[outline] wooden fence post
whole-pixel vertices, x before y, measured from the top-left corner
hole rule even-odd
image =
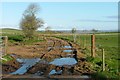
[[[102,68],[104,72],[105,70],[105,56],[104,49],[102,49]]]
[[[5,54],[7,54],[8,44],[8,37],[6,35],[4,39],[5,49]]]
[[[95,57],[95,35],[93,35],[95,34],[91,35],[91,56],[94,57]]]
[[[86,38],[84,36],[84,40],[82,41],[84,41],[83,48],[87,47],[86,46]],[[85,36],[86,36],[86,35],[85,34]]]

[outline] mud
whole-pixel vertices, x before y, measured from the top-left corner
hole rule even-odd
[[[33,43],[32,45],[20,45],[22,44],[12,45],[10,44],[8,47],[8,54],[13,54],[18,56],[16,57],[25,58],[38,58],[42,59],[42,60],[28,70],[26,74],[34,74],[47,76],[52,69],[55,69],[56,66],[54,65],[48,65],[48,62],[50,62],[54,60],[56,58],[67,57],[66,55],[72,54],[70,53],[65,52],[62,50],[72,50],[76,49],[77,50],[77,54],[78,62],[73,68],[73,69],[67,66],[64,66],[64,70],[62,75],[76,75],[89,74],[93,72],[95,72],[91,70],[92,65],[91,67],[90,63],[86,62],[86,61],[84,58],[83,60],[84,54],[81,53],[81,49],[80,46],[77,45],[73,43],[69,42],[59,39],[51,37],[47,38],[46,39],[46,40],[42,42]],[[14,59],[14,60],[8,62],[2,65],[2,68],[3,74],[7,74],[15,71],[19,68],[20,68],[21,64],[19,63]],[[63,46],[71,46],[71,48],[66,48]],[[15,56],[14,58],[16,58]]]
[[[45,72],[48,67],[48,62],[45,61],[41,61],[39,62],[35,65],[29,69],[27,73],[34,74],[38,72],[41,72],[45,73]]]
[[[3,74],[8,73],[10,73],[16,71],[19,67],[20,69],[20,63],[18,62],[14,59],[14,60],[9,61],[3,64],[2,65],[2,72]]]

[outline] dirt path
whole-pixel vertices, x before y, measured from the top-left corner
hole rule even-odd
[[[51,37],[47,37],[45,41],[41,42],[34,43],[31,45],[9,45],[8,50],[8,54],[13,54],[17,56],[17,57],[24,58],[40,58],[45,61],[49,62],[55,59],[56,58],[66,57],[67,54],[71,54],[67,52],[64,52],[64,50],[72,50],[76,49],[77,51],[78,62],[74,69],[75,69],[75,74],[73,75],[80,74],[78,75],[82,74],[86,74],[94,72],[91,70],[91,66],[90,63],[86,62],[86,60],[84,58],[84,54],[81,53],[81,51],[80,46],[77,45],[73,43],[69,42],[59,39]],[[49,66],[43,63],[40,62],[34,66],[26,73],[29,73],[25,75],[28,76],[28,74],[32,73],[33,74],[37,72],[38,71],[45,71],[45,75],[47,72],[47,75],[50,71],[50,70],[54,68],[53,64],[52,66]],[[66,48],[63,46],[72,46],[72,48]],[[4,69],[3,71],[5,72]]]
[[[67,45],[67,46],[71,46],[69,45],[71,44],[63,40],[51,37],[50,37],[45,40],[47,41],[42,42],[38,42],[31,45],[9,45],[8,50],[8,54],[15,54],[20,57],[27,58],[36,58],[34,57],[38,58],[36,57],[46,59],[47,57],[47,59],[55,57],[53,58],[56,58],[61,56],[65,56],[65,54],[66,53],[62,52],[65,48],[63,47]],[[70,49],[75,49],[76,47],[76,46],[72,44],[73,46],[74,47]],[[80,54],[80,52],[77,47],[78,54]],[[81,55],[77,55],[79,56],[83,56],[82,53]]]

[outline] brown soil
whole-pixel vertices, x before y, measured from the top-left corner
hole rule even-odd
[[[18,63],[15,59],[10,61],[9,61],[3,64],[2,65],[2,73],[10,73],[15,71],[20,67],[20,63]]]
[[[73,47],[70,49],[76,49],[77,51],[78,62],[74,69],[74,73],[71,74],[73,75],[88,74],[94,71],[91,70],[91,65],[83,59],[84,55],[84,54],[81,53],[81,51],[80,46],[77,45],[73,43],[64,41],[64,40],[59,39],[51,37],[47,38],[46,39],[46,40],[42,42],[33,43],[32,45],[19,45],[21,44],[13,45],[9,45],[8,50],[8,54],[14,54],[18,56],[16,57],[27,58],[40,58],[46,61],[47,62],[42,61],[41,61],[29,69],[29,71],[25,74],[33,74],[39,71],[42,72],[44,72],[44,75],[48,75],[49,71],[55,68],[55,66],[53,65],[49,65],[46,63],[51,61],[56,58],[65,57],[67,53],[66,53],[62,51],[66,49],[62,47],[68,45],[70,45]],[[3,67],[3,74],[13,72],[17,70],[20,66],[20,64],[14,60],[12,61],[10,61],[2,65]],[[66,68],[67,71],[71,69],[67,67]],[[65,73],[65,75],[70,75],[70,73]]]

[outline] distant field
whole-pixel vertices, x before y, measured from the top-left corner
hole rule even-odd
[[[22,34],[22,31],[17,29],[5,28],[4,29],[0,29],[0,34]],[[43,34],[52,35],[50,34],[55,35],[59,35],[63,34],[64,35],[69,35],[67,34],[72,35],[71,31],[68,32],[67,30],[67,32],[63,31],[64,32],[56,31],[51,31],[47,32],[43,31],[38,31],[35,33],[40,34],[38,33]],[[119,33],[117,32],[98,32],[95,34],[100,35],[111,35],[109,34],[114,35]],[[84,33],[77,33],[79,36],[79,34],[84,35]],[[86,34],[87,34],[87,33],[86,32]],[[89,34],[89,33],[88,32],[88,34]]]
[[[0,29],[0,30],[2,33],[3,34],[21,34],[23,33],[19,30],[15,29]]]

